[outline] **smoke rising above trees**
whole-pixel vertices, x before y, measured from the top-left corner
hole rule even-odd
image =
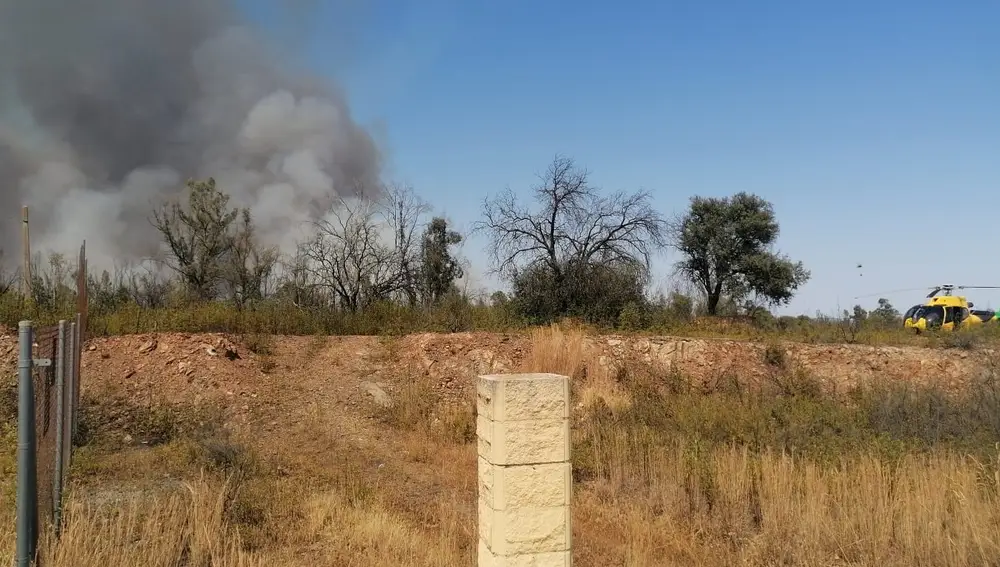
[[[0,207],[9,212],[28,204],[32,213],[32,239],[36,250],[73,250],[85,238],[95,269],[104,259],[148,257],[160,250],[160,236],[149,221],[149,211],[166,198],[182,198],[185,179],[214,177],[232,198],[232,206],[250,209],[261,241],[288,252],[302,236],[295,230],[320,218],[338,198],[378,195],[381,185],[379,152],[371,136],[353,118],[344,96],[324,80],[299,68],[268,44],[265,35],[248,23],[228,0],[0,0],[0,193]],[[18,214],[0,217],[0,239],[17,243]]]

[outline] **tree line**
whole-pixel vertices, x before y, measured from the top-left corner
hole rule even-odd
[[[524,200],[508,189],[484,200],[482,214],[471,230],[487,237],[491,272],[509,285],[509,292],[495,292],[489,301],[507,307],[527,321],[541,324],[569,316],[598,324],[616,324],[625,319],[639,319],[652,308],[692,311],[691,299],[677,295],[655,298],[649,291],[653,258],[670,248],[680,254],[675,273],[697,290],[705,314],[751,312],[786,304],[810,277],[808,269],[774,249],[780,230],[772,204],[757,195],[742,192],[726,197],[693,197],[683,213],[669,218],[654,208],[649,191],[605,192],[591,183],[589,172],[565,156],[555,157]],[[87,276],[91,302],[100,309],[113,309],[129,303],[151,308],[210,301],[231,303],[236,309],[251,309],[262,302],[286,302],[290,308],[361,312],[375,304],[389,302],[415,308],[471,299],[458,285],[466,272],[455,248],[466,239],[444,217],[432,215],[431,206],[407,186],[387,186],[378,200],[338,199],[290,256],[260,242],[251,211],[232,206],[224,187],[209,179],[188,181],[184,195],[153,210],[149,219],[163,240],[163,257],[142,265]],[[61,279],[70,269],[60,255],[51,256],[49,270],[33,270],[33,300],[42,305],[59,301]]]

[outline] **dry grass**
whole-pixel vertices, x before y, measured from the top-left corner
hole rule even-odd
[[[585,459],[590,477],[577,488],[573,505],[575,554],[581,565],[624,565],[642,567],[668,564],[689,565],[953,565],[960,566],[993,565],[1000,552],[1000,462],[984,463],[950,452],[906,453],[893,460],[865,452],[864,446],[845,454],[838,462],[824,464],[766,449],[751,451],[747,446],[704,443],[696,437],[667,436],[638,422],[615,417],[590,421],[576,432],[577,459]],[[623,408],[631,405],[627,390],[595,361],[587,361],[584,335],[553,328],[535,331],[535,348],[524,369],[572,375],[579,402],[592,405],[599,398]]]
[[[521,369],[526,372],[553,372],[571,377],[574,394],[585,407],[593,406],[599,400],[613,409],[624,409],[631,405],[630,395],[618,379],[624,369],[595,355],[588,347],[588,338],[584,330],[557,325],[532,330],[532,349],[522,362]]]
[[[184,492],[151,498],[137,496],[111,506],[104,506],[75,501],[68,505],[65,527],[57,544],[50,536],[42,545],[41,560],[43,565],[55,567],[96,567],[146,565],[153,567],[173,567],[184,564],[225,567],[253,567],[266,564],[263,560],[243,550],[239,535],[225,521],[226,487],[216,487],[204,480],[185,485]]]
[[[411,307],[390,302],[375,303],[361,312],[349,313],[323,308],[305,309],[279,299],[269,299],[250,309],[238,309],[227,302],[173,303],[168,307],[145,308],[133,303],[110,305],[92,304],[87,328],[94,335],[117,335],[162,332],[222,332],[251,337],[255,335],[400,335],[427,332],[486,331],[491,332],[521,331],[530,327],[529,322],[515,311],[509,303],[494,306],[462,299],[448,301],[433,307]],[[970,332],[957,335],[926,334],[919,336],[900,327],[869,323],[857,326],[843,320],[829,318],[717,317],[677,317],[673,312],[653,308],[641,329],[628,325],[619,329],[663,335],[764,341],[774,339],[827,344],[851,343],[875,345],[912,345],[951,348],[970,348],[1000,341],[1000,324],[990,323]],[[67,296],[61,304],[43,309],[33,307],[28,313],[16,293],[0,294],[0,325],[13,329],[21,319],[30,318],[41,324],[50,324],[64,318],[70,320],[75,312],[75,298]]]
[[[696,445],[666,448],[621,431],[610,431],[601,437],[602,475],[577,492],[574,511],[576,555],[588,558],[585,564],[663,565],[667,561],[682,565],[938,565],[959,566],[992,565],[1000,551],[998,480],[994,475],[984,479],[979,464],[956,456],[908,457],[891,465],[872,457],[861,457],[832,468],[768,451],[758,455],[745,448],[726,448],[700,453]]]
[[[322,565],[338,566],[397,565],[404,567],[444,567],[473,564],[467,545],[469,518],[458,513],[453,501],[445,499],[425,515],[437,519],[432,523],[421,521],[397,505],[399,487],[381,486],[357,468],[346,467],[322,484],[315,479],[279,479],[269,476],[245,476],[232,472],[225,476],[210,471],[174,487],[174,482],[136,490],[124,483],[104,483],[100,489],[76,491],[68,500],[63,531],[58,541],[50,532],[40,542],[40,559],[46,567],[236,567]],[[12,562],[14,543],[12,520],[0,534],[0,561]],[[155,470],[146,470],[147,481],[159,476]],[[149,451],[176,451],[175,447]]]
[[[874,409],[844,409],[805,390],[750,402],[727,394],[679,394],[657,368],[614,364],[591,355],[584,331],[557,326],[533,330],[533,349],[522,362],[522,370],[556,372],[572,376],[577,417],[574,429],[574,557],[577,565],[647,567],[669,564],[715,566],[815,565],[824,566],[994,565],[1000,551],[1000,460],[977,461],[954,447],[934,440],[918,447],[908,437],[872,418]],[[391,408],[375,409],[378,420],[365,435],[379,440],[363,447],[316,434],[336,427],[337,407],[319,411],[301,426],[314,437],[308,447],[290,439],[266,459],[236,441],[175,439],[149,449],[124,453],[87,448],[80,451],[62,540],[43,542],[46,567],[135,566],[191,567],[291,565],[438,567],[476,564],[475,446],[469,433],[474,420],[466,408],[442,409],[426,378],[402,378]],[[9,558],[14,534],[0,530],[1,560]],[[889,425],[900,423],[900,407],[894,406]],[[919,426],[906,430],[919,437]]]
[[[433,531],[410,520],[387,504],[378,500],[360,505],[341,493],[331,492],[312,497],[306,505],[308,523],[306,529],[320,541],[322,551],[314,559],[330,565],[370,565],[441,566],[468,565],[470,557],[455,543],[464,526],[458,525],[459,517],[452,514],[446,503],[442,503],[442,516],[450,519]]]

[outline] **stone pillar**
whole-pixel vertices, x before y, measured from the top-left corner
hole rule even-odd
[[[570,507],[572,480],[570,457],[569,386],[567,376],[553,374],[480,375],[477,386],[477,415],[479,492],[479,567],[571,567],[571,524]]]

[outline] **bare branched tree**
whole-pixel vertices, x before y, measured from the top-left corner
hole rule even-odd
[[[650,205],[650,195],[646,192],[602,194],[589,183],[587,171],[576,167],[573,159],[557,156],[532,190],[536,208],[520,203],[509,189],[484,202],[483,218],[473,229],[488,233],[494,272],[512,283],[517,306],[522,314],[542,321],[561,316],[581,316],[594,321],[615,321],[626,305],[645,302],[643,290],[648,281],[651,257],[666,244],[667,221]]]
[[[557,281],[561,280],[569,264],[630,264],[638,262],[648,269],[652,255],[666,244],[667,221],[649,204],[650,194],[643,191],[632,193],[617,192],[605,197],[589,184],[587,171],[577,168],[572,159],[557,156],[540,179],[541,183],[533,188],[534,199],[540,208],[534,212],[519,202],[509,188],[484,204],[484,219],[476,224],[475,230],[487,232],[491,240],[491,251],[495,271],[509,277],[529,266],[543,264]]]
[[[391,185],[386,188],[383,216],[394,233],[394,247],[399,263],[398,267],[400,277],[399,290],[411,306],[417,305],[419,297],[420,267],[420,234],[421,219],[430,211],[430,207],[407,185]]]
[[[13,291],[20,278],[20,274],[18,269],[12,269],[8,268],[3,260],[3,250],[0,248],[0,295]]]
[[[264,247],[257,240],[253,220],[249,210],[243,209],[232,233],[232,243],[227,255],[223,277],[226,281],[233,301],[240,309],[264,298],[268,292],[266,288],[278,259],[277,249],[272,247]]]
[[[393,247],[382,235],[377,220],[378,204],[368,200],[349,201],[341,199],[326,219],[316,222],[316,236],[303,247],[303,252],[309,261],[309,269],[316,282],[332,291],[341,307],[351,311],[357,311],[375,299],[387,296],[400,287],[402,279],[398,268],[399,262]]]
[[[316,223],[316,235],[301,248],[312,282],[330,291],[340,306],[347,310],[356,311],[376,301],[402,297],[413,303],[417,302],[419,267],[419,228],[422,217],[429,208],[408,186],[392,186],[385,189],[382,200],[357,199],[337,201],[326,218]]]
[[[170,279],[167,275],[165,266],[161,263],[153,260],[147,260],[136,265],[125,267],[128,291],[131,298],[138,306],[146,308],[161,308],[167,305],[171,295],[172,287]]]
[[[329,290],[324,286],[317,284],[308,254],[312,240],[308,242],[299,243],[294,254],[280,258],[277,265],[281,272],[275,274],[275,278],[279,283],[275,292],[276,296],[288,301],[298,309],[311,309],[327,307],[331,304]]]

